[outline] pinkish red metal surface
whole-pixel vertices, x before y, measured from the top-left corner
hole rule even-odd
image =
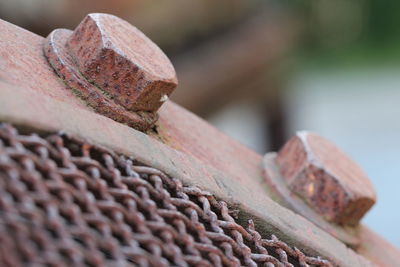
[[[86,104],[97,112],[111,118],[116,121],[123,123],[140,130],[146,130],[153,126],[158,117],[156,113],[150,112],[132,112],[117,104],[111,99],[105,96],[98,88],[83,77],[76,64],[75,63],[75,59],[66,51],[65,44],[68,39],[71,35],[72,31],[63,29],[59,29],[53,31],[47,38],[44,44],[44,52],[47,59],[58,75],[74,93],[76,97],[82,99]]]
[[[130,111],[143,111],[154,112],[161,106],[176,87],[178,82],[174,68],[170,61],[160,48],[136,28],[124,20],[112,15],[96,13],[87,15],[67,40],[66,46],[84,76],[110,95],[114,102]]]
[[[155,112],[168,98],[177,85],[177,80],[174,68],[168,58],[155,44],[136,28],[125,21],[114,16],[106,14],[88,14],[74,31],[59,29],[53,31],[47,38],[44,48],[44,53],[50,64],[61,78],[75,94],[97,112],[108,117],[142,131],[147,130],[153,126],[158,117]],[[135,48],[133,50],[129,44],[134,44]]]
[[[363,225],[360,230],[360,236],[361,240],[360,245],[356,250],[359,254],[365,255],[373,262],[378,266],[399,266],[399,249],[395,247],[389,243],[377,234],[368,228]]]
[[[173,103],[168,103],[160,108],[159,113],[160,118],[156,124],[157,133],[153,135],[169,146],[197,158],[207,165],[215,168],[233,178],[233,182],[240,184],[253,184],[255,189],[261,181],[261,176],[260,163],[263,157],[230,138],[222,133],[202,119]],[[264,188],[259,188],[259,192],[265,193]]]
[[[343,225],[357,225],[360,220],[376,201],[376,194],[371,183],[368,178],[360,168],[346,155],[335,146],[325,139],[315,134],[300,131],[297,135],[290,139],[278,153],[276,160],[286,184],[292,192],[297,194],[319,214],[328,221]]]
[[[19,125],[44,131],[64,130],[76,135],[90,139],[99,145],[103,145],[123,154],[137,157],[142,162],[161,169],[171,176],[178,177],[188,184],[195,185],[210,191],[219,197],[237,205],[257,218],[260,227],[284,233],[284,239],[294,245],[304,247],[306,251],[321,254],[344,266],[365,266],[370,263],[343,244],[305,219],[278,205],[265,195],[267,190],[262,180],[261,156],[247,149],[219,132],[205,122],[171,102],[167,102],[159,111],[160,118],[155,131],[148,135],[143,134],[95,113],[69,90],[55,74],[47,63],[42,51],[44,39],[6,22],[0,21],[0,92],[0,119]],[[361,228],[359,236],[367,239],[374,251],[367,249],[360,250],[363,255],[377,263],[384,263],[388,266],[400,266],[399,251],[376,236],[371,241],[369,232]],[[385,260],[390,256],[390,261]]]
[[[230,209],[227,203],[216,199],[211,194],[196,187],[183,185],[180,180],[166,175],[160,170],[147,166],[129,158],[63,133],[38,136],[28,133],[24,135],[9,124],[0,123],[0,265],[9,267],[30,265],[49,266],[69,265],[74,266],[199,266],[203,267],[242,266],[290,267],[294,266],[334,267],[330,262],[318,256],[311,257],[281,241],[276,236],[259,233],[251,220],[244,224],[238,224],[237,211]]]
[[[0,81],[15,85],[40,94],[48,96],[56,100],[69,104],[78,108],[89,109],[83,101],[76,97],[70,89],[66,87],[62,80],[58,78],[44,56],[43,55],[43,37],[33,34],[23,29],[4,21],[0,21],[0,32],[1,36],[0,40]]]
[[[269,195],[276,201],[282,205],[302,215],[309,220],[347,245],[354,248],[360,245],[360,239],[358,235],[359,226],[349,227],[343,227],[340,225],[327,221],[311,207],[305,203],[303,199],[295,192],[294,192],[287,186],[277,163],[276,164],[277,153],[273,152],[265,154],[263,161],[263,176],[265,180],[266,186],[269,190]]]
[[[340,266],[372,266],[370,262],[357,254],[342,243],[304,218],[278,205],[267,196],[263,189],[263,185],[252,181],[262,177],[251,177],[247,175],[244,179],[237,180],[193,156],[174,149],[158,141],[154,138],[88,110],[81,109],[37,93],[0,82],[0,121],[11,122],[21,130],[45,132],[53,132],[61,129],[69,134],[89,140],[98,145],[111,149],[116,153],[126,155],[148,166],[152,166],[161,170],[171,177],[181,180],[185,185],[196,186],[204,190],[208,190],[217,198],[228,202],[231,206],[240,210],[240,222],[253,219],[257,228],[261,233],[272,233],[279,234],[280,239],[291,246],[298,247],[310,255],[320,255]]]

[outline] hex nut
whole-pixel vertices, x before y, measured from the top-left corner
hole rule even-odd
[[[83,75],[103,91],[103,93],[118,104],[131,111],[156,111],[170,95],[177,85],[177,79],[175,71],[170,61],[160,48],[156,45],[139,30],[127,22],[113,15],[96,13],[87,15],[68,40],[66,45]]]
[[[334,145],[327,140],[315,134],[306,132],[299,132],[286,143],[278,153],[276,160],[286,184],[290,190],[302,198],[307,204],[328,221],[345,225],[356,225],[364,215],[373,205],[376,201],[376,194],[372,185],[368,178],[356,163],[355,163],[346,155]]]

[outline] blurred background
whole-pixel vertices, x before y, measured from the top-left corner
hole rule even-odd
[[[400,213],[397,209],[400,204],[400,178],[400,139],[400,15],[400,0],[252,0],[113,0],[0,0],[0,18],[6,20],[43,36],[56,28],[74,28],[88,12],[104,12],[114,14],[130,22],[140,29],[161,47],[171,59],[176,69],[180,84],[171,99],[207,120],[222,131],[260,153],[279,149],[282,144],[298,130],[311,130],[333,141],[355,160],[369,175],[378,193],[378,202],[365,218],[364,222],[400,248]]]

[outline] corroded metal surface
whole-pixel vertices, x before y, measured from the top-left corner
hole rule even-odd
[[[35,135],[19,135],[14,127],[0,123],[0,261],[7,266],[22,266],[28,264],[108,266],[113,263],[122,266],[133,264],[144,266],[292,266],[333,266],[330,262],[317,257],[309,257],[296,248],[292,248],[274,236],[267,238],[256,231],[251,220],[245,229],[234,220],[235,211],[229,209],[225,202],[216,200],[211,194],[196,187],[184,186],[178,179],[170,178],[157,169],[140,165],[135,161],[65,135],[48,135],[45,139]]]
[[[28,91],[33,91],[39,94],[46,95],[55,100],[70,104],[77,108],[85,108],[86,104],[74,95],[72,91],[65,87],[65,84],[55,75],[53,70],[43,55],[43,47],[44,38],[34,34],[0,19],[0,81],[23,88]]]
[[[108,93],[116,103],[132,111],[156,111],[165,101],[175,88],[178,82],[174,68],[164,53],[149,39],[139,30],[125,21],[115,16],[107,14],[88,14],[75,30],[67,42],[67,46],[84,76]]]
[[[368,258],[372,261],[378,266],[400,266],[400,261],[399,263],[398,255],[400,255],[398,248],[392,245],[370,229],[362,225],[360,231],[362,233],[360,236],[361,240],[360,245],[357,249],[357,253],[364,255],[368,255]]]
[[[257,184],[253,181],[258,177],[250,177],[246,179],[237,179],[205,163],[192,155],[175,150],[147,135],[92,112],[76,108],[50,98],[22,89],[9,86],[0,82],[0,120],[12,123],[21,126],[24,130],[34,129],[40,132],[58,131],[60,129],[71,134],[91,140],[97,144],[109,148],[118,153],[131,156],[146,165],[156,167],[171,177],[175,177],[179,179],[185,184],[199,187],[210,192],[219,199],[226,201],[241,211],[238,220],[243,221],[253,217],[255,225],[261,234],[265,235],[276,233],[285,242],[291,246],[300,248],[309,255],[319,255],[333,262],[337,262],[339,266],[371,266],[370,262],[347,247],[342,243],[304,218],[277,204],[266,195],[262,183]]]
[[[65,44],[67,40],[71,35],[72,31],[63,29],[59,29],[53,31],[47,38],[44,44],[44,52],[50,64],[56,72],[74,93],[78,97],[83,100],[91,107],[98,112],[114,120],[128,125],[139,130],[146,130],[152,126],[153,126],[158,117],[156,113],[150,112],[131,112],[116,103],[111,99],[105,96],[103,92],[97,87],[84,78],[76,65],[74,60],[65,48]]]
[[[273,152],[265,154],[263,161],[263,175],[265,179],[266,185],[268,187],[270,196],[274,198],[277,202],[303,216],[321,228],[349,246],[355,248],[359,246],[361,242],[359,235],[358,226],[350,227],[346,227],[327,221],[308,205],[304,201],[300,196],[291,191],[289,187],[287,186],[278,166],[277,167],[276,161],[277,153]]]
[[[312,133],[303,132],[299,132],[296,136],[289,140],[279,152],[276,161],[280,169],[281,174],[290,190],[297,194],[315,210],[327,220],[340,224],[352,225],[356,225],[366,212],[372,207],[376,200],[376,194],[371,183],[368,178],[360,168],[346,155],[335,146],[325,139]]]
[[[159,125],[151,137],[94,113],[62,83],[53,72],[42,54],[42,38],[6,22],[0,21],[0,104],[0,120],[15,123],[25,129],[35,129],[41,132],[63,130],[94,141],[125,155],[133,156],[145,164],[159,168],[170,176],[178,178],[188,185],[197,185],[242,210],[239,216],[256,218],[255,225],[262,235],[278,232],[280,238],[291,246],[301,247],[308,255],[320,255],[342,266],[367,266],[371,263],[307,220],[278,205],[265,195],[262,182],[261,168],[257,169],[261,157],[225,136],[192,114],[168,101],[161,109]],[[369,240],[364,229],[360,229],[360,236],[365,237],[371,242],[370,249],[360,250],[363,255],[377,263],[383,263],[388,266],[400,266],[399,251],[376,235],[374,239]],[[178,140],[183,136],[182,143]]]
[[[157,134],[148,133],[169,146],[184,153],[195,157],[205,164],[214,168],[228,176],[231,177],[232,181],[239,185],[243,185],[247,184],[261,194],[265,194],[266,190],[258,185],[262,182],[260,166],[261,156],[218,130],[216,128],[194,114],[173,103],[168,103],[160,108],[159,113],[160,118],[156,124]]]
[[[163,52],[149,39],[140,31],[128,23],[114,16],[106,14],[89,14],[73,32],[65,29],[54,30],[47,38],[44,44],[44,52],[50,64],[66,84],[73,90],[74,94],[84,100],[88,105],[101,114],[140,130],[144,131],[152,127],[157,119],[155,112],[168,98],[177,85],[177,79],[173,66]]]

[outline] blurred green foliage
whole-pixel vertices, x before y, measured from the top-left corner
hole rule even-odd
[[[373,64],[379,62],[399,64],[400,60],[400,0],[294,0],[292,1],[288,0],[287,3],[292,5],[299,13],[305,23],[305,32],[303,40],[303,56],[308,60],[318,64],[333,65],[348,65]]]
[[[400,38],[400,0],[368,0],[369,9],[368,20],[368,25],[367,36],[368,40],[377,45],[385,45],[392,42],[399,42]]]

